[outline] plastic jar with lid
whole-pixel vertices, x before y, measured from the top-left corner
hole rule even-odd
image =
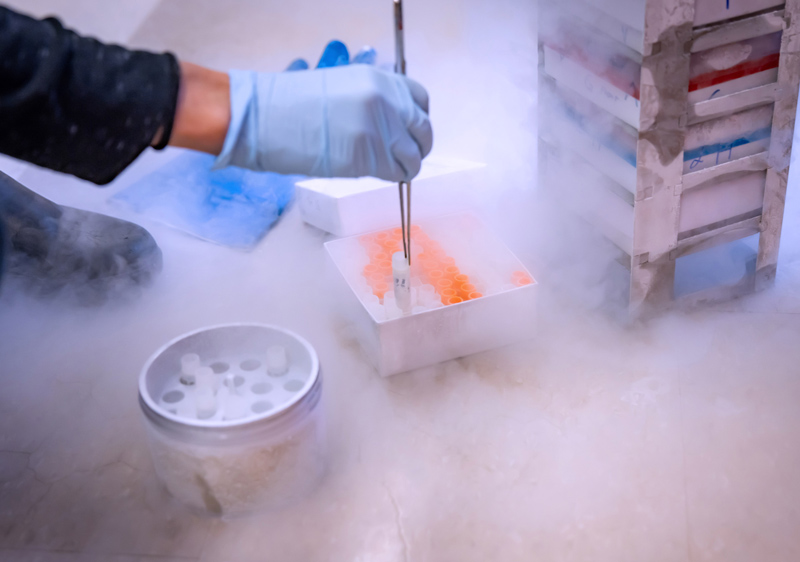
[[[202,329],[177,338],[158,350],[146,364],[140,377],[139,397],[157,475],[171,494],[195,511],[218,516],[229,516],[282,507],[306,495],[319,481],[325,469],[325,441],[322,408],[322,381],[317,354],[306,340],[282,328],[258,324],[233,324]],[[204,375],[211,372],[225,384],[206,382],[207,376],[200,376],[187,386],[180,359],[188,354],[199,354]],[[276,368],[276,357],[285,363]]]

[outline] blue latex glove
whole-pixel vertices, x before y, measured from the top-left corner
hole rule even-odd
[[[336,66],[341,66],[349,64],[367,64],[374,65],[377,59],[377,53],[375,49],[369,46],[362,47],[356,55],[350,60],[349,53],[346,46],[341,41],[333,40],[326,47],[316,67],[317,68],[324,68]],[[308,62],[302,58],[298,58],[291,62],[286,71],[308,70],[310,68]]]
[[[231,71],[231,122],[222,151],[214,167],[233,165],[254,170],[322,177],[351,177],[372,176],[391,181],[409,181],[419,172],[422,160],[432,149],[432,130],[428,115],[428,97],[424,87],[409,79],[366,65],[361,64],[308,71],[277,73],[258,73],[246,71]]]

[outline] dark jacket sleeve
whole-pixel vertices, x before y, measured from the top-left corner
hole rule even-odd
[[[160,129],[162,134],[158,148],[163,148],[168,142],[176,108],[180,78],[179,66],[173,55],[130,50],[114,45],[107,45],[65,29],[58,20],[51,18],[40,21],[19,14],[0,6],[0,152],[26,161],[100,184],[109,183],[150,144]]]

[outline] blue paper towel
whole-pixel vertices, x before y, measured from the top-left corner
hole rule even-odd
[[[188,152],[173,159],[162,167],[115,195],[112,199],[123,202],[138,212],[204,239],[228,246],[246,249],[254,247],[276,221],[292,199],[295,184],[301,176],[287,176],[271,173],[256,172],[234,167],[211,171],[215,157],[204,153]]]

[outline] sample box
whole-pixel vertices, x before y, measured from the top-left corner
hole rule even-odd
[[[339,277],[346,283],[345,291],[361,344],[382,376],[388,376],[521,341],[534,336],[537,284],[533,277],[502,241],[474,214],[463,213],[422,221],[412,229],[411,306],[403,312],[393,297],[391,255],[403,250],[399,228],[331,241],[324,244]]]

